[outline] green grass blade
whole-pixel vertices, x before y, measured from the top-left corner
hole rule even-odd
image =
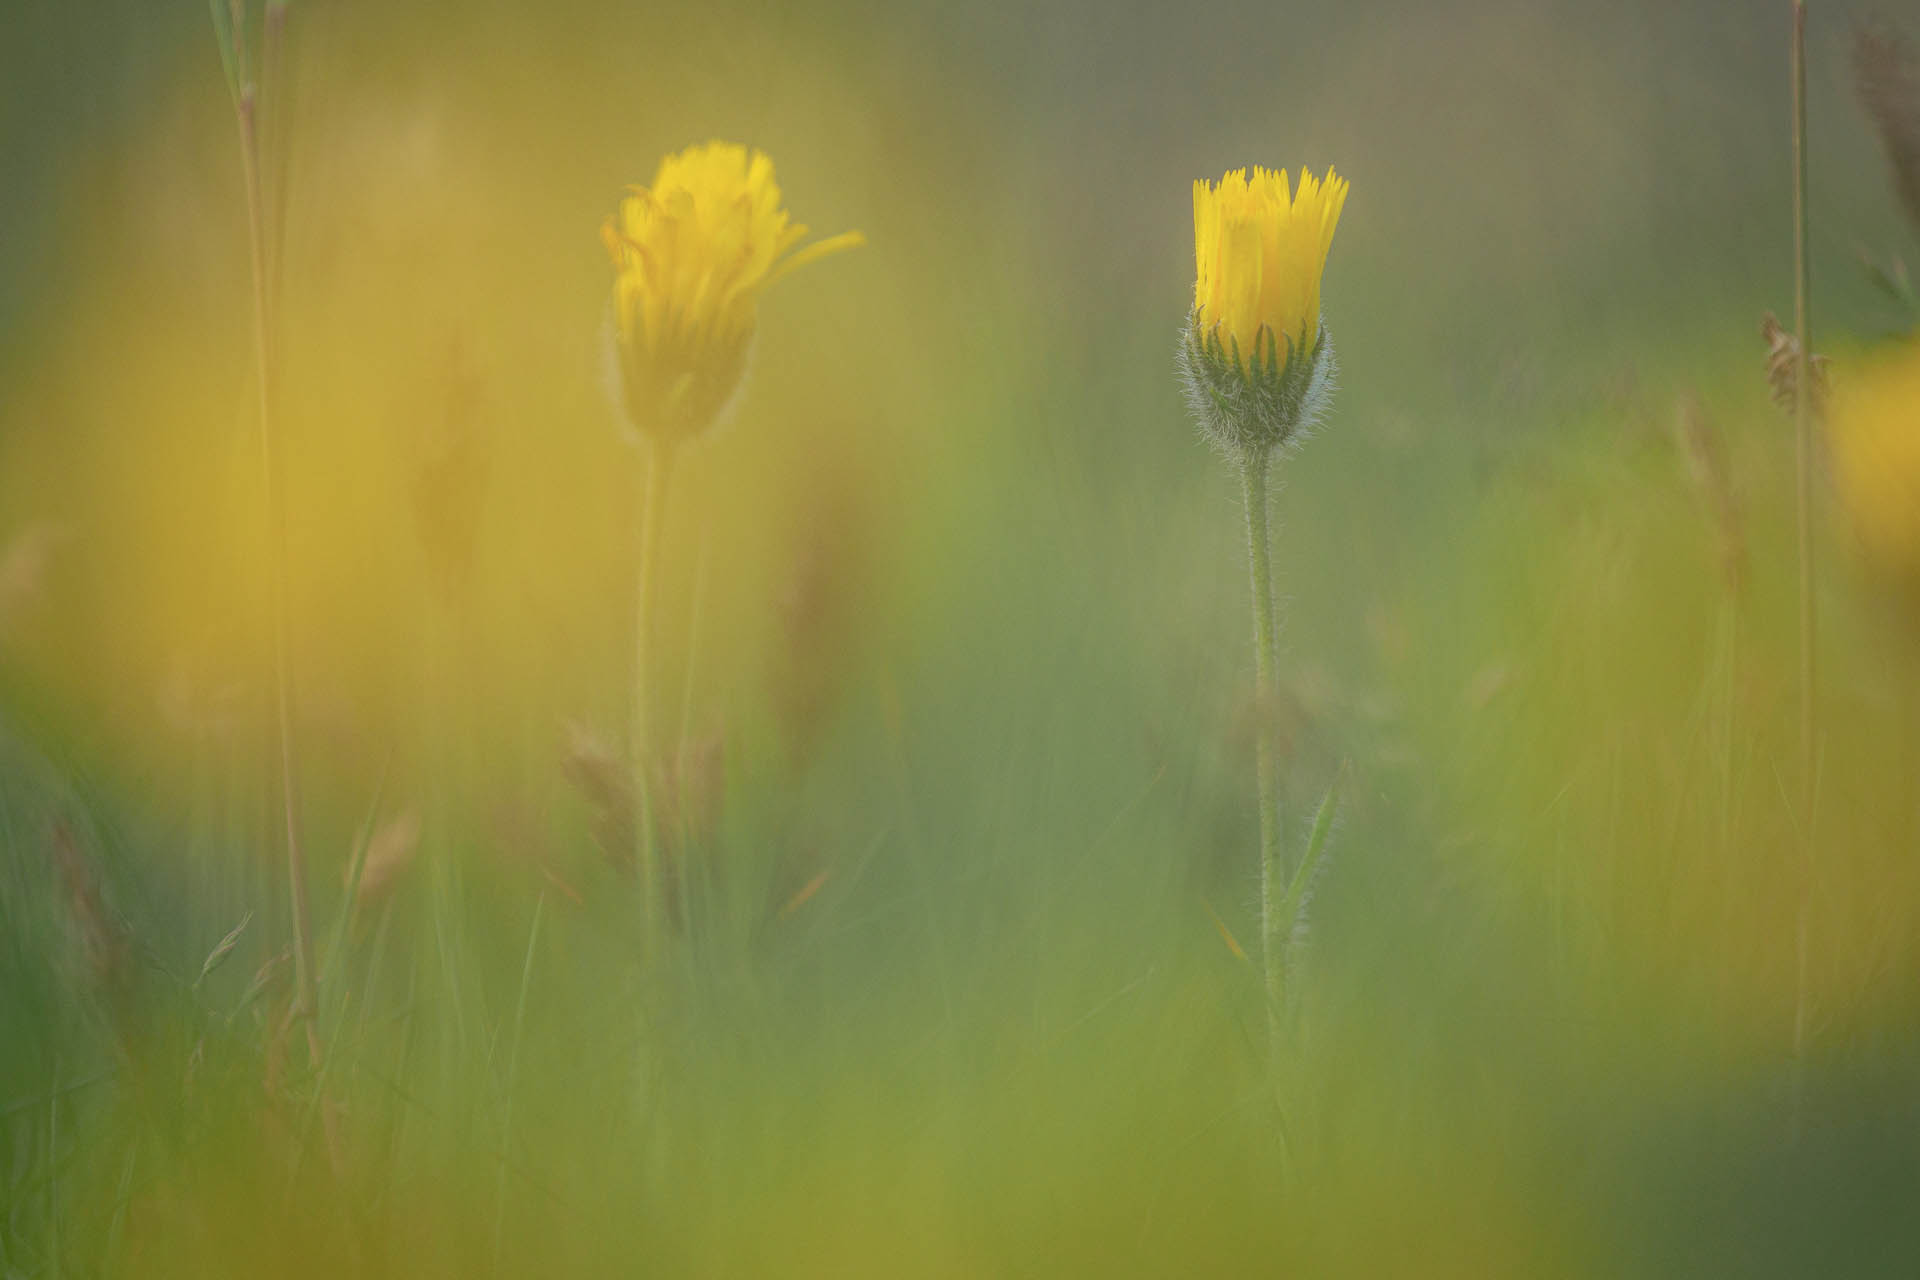
[[[209,6],[224,73],[231,95],[237,103],[240,95],[239,57],[236,42],[232,13],[227,0],[209,0]]]
[[[1297,935],[1304,923],[1303,918],[1308,897],[1321,865],[1348,768],[1344,763],[1326,793],[1316,814],[1306,849],[1287,890],[1280,917],[1291,934]]]

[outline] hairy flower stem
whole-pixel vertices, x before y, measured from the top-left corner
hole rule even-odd
[[[659,958],[666,922],[664,906],[664,879],[659,862],[659,844],[655,828],[653,785],[651,764],[655,749],[652,720],[652,636],[658,590],[659,554],[669,484],[677,452],[676,444],[651,434],[644,436],[645,473],[640,535],[635,634],[635,657],[631,736],[636,853],[640,886],[644,956],[650,969]]]
[[[251,84],[243,88],[236,103],[247,204],[252,283],[262,489],[269,527],[269,584],[280,783],[294,938],[296,991],[294,1017],[304,1024],[310,1059],[317,1069],[323,1058],[317,1015],[316,970],[304,858],[300,843],[294,743],[291,721],[291,685],[287,609],[287,518],[283,491],[284,473],[275,428],[273,322],[267,249],[266,202],[263,182],[257,90]]]
[[[1794,0],[1791,47],[1793,188],[1796,352],[1794,411],[1796,433],[1800,672],[1799,686],[1800,830],[1803,842],[1803,863],[1796,933],[1796,991],[1792,1034],[1796,1108],[1805,1064],[1808,1012],[1808,934],[1815,846],[1814,811],[1816,796],[1816,674],[1814,573],[1812,557],[1813,384],[1808,241],[1805,10],[1804,0]]]
[[[1261,842],[1261,928],[1270,1053],[1277,1062],[1281,1039],[1281,1017],[1285,977],[1283,960],[1290,924],[1281,918],[1286,886],[1282,861],[1279,790],[1276,779],[1273,710],[1276,680],[1276,619],[1271,578],[1267,491],[1270,454],[1258,450],[1241,459],[1248,533],[1256,660],[1256,761]]]

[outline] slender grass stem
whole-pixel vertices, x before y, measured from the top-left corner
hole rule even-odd
[[[493,1272],[498,1273],[504,1240],[508,1178],[511,1156],[513,1106],[529,991],[544,908],[545,896],[544,891],[536,901],[525,954],[513,1026],[513,1042],[509,1052],[505,1084],[501,1139],[501,1156],[496,1174],[494,1223],[492,1247]]]
[[[257,90],[250,84],[242,88],[237,104],[244,182],[246,191],[252,284],[262,492],[269,526],[269,584],[276,724],[284,837],[293,918],[297,1016],[304,1025],[311,1062],[317,1067],[324,1053],[316,1019],[316,970],[304,855],[300,845],[294,739],[291,722],[291,687],[287,593],[288,555],[283,463],[276,434],[274,325],[269,285],[267,209],[263,183]]]
[[[1284,955],[1289,925],[1283,918],[1287,886],[1282,861],[1279,798],[1275,767],[1273,712],[1276,678],[1276,619],[1271,578],[1268,503],[1269,458],[1265,453],[1243,459],[1242,468],[1248,534],[1256,661],[1256,762],[1261,843],[1261,930],[1270,1051],[1277,1058],[1281,1035],[1280,1021],[1285,980]]]
[[[1722,640],[1721,671],[1721,720],[1718,737],[1719,792],[1718,836],[1722,861],[1727,859],[1733,846],[1734,806],[1734,756],[1737,740],[1735,730],[1738,694],[1739,632],[1739,601],[1731,590],[1722,596],[1721,623]]]
[[[689,812],[687,771],[691,746],[693,700],[700,649],[708,576],[709,528],[703,520],[697,543],[692,600],[688,613],[688,636],[673,757],[676,766],[671,782],[677,790],[675,809],[677,825],[675,836],[680,861],[679,922],[683,935],[691,942],[694,936],[693,922],[695,871],[693,863],[693,815]],[[701,859],[700,873],[703,901],[707,900],[709,860]]]
[[[47,1169],[46,1186],[47,1218],[49,1232],[49,1273],[57,1277],[63,1272],[61,1227],[62,1215],[59,1196],[60,1150],[59,1105],[62,1092],[60,1057],[55,1053],[49,1093]]]
[[[1796,930],[1796,992],[1792,1033],[1796,1100],[1805,1059],[1808,1017],[1808,938],[1813,866],[1816,846],[1814,817],[1816,770],[1816,630],[1812,533],[1813,391],[1811,359],[1810,270],[1808,250],[1805,0],[1794,0],[1791,45],[1793,186],[1796,356],[1794,405],[1797,475],[1797,537],[1799,572],[1799,702],[1800,802],[1803,863]]]
[[[130,1143],[123,1158],[121,1172],[114,1199],[114,1209],[107,1228],[101,1254],[104,1265],[109,1269],[120,1259],[127,1217],[132,1203],[132,1187],[138,1149],[137,1143]]]
[[[277,306],[281,286],[284,255],[286,192],[289,165],[286,138],[290,115],[291,85],[285,74],[287,0],[267,0],[262,17],[260,88],[264,208],[267,233],[265,261],[268,299]]]
[[[636,599],[635,654],[631,736],[636,849],[644,935],[641,946],[650,968],[658,957],[666,924],[651,770],[654,753],[652,703],[654,682],[652,636],[658,590],[659,558],[667,496],[677,450],[674,443],[649,435],[645,437],[645,470]]]
[[[709,556],[709,526],[703,521],[699,532],[695,557],[692,598],[688,613],[688,651],[683,673],[678,718],[675,735],[676,749],[683,750],[688,746],[691,734],[693,703],[708,578]]]
[[[1739,870],[1735,831],[1735,755],[1739,741],[1735,731],[1738,708],[1740,644],[1740,600],[1731,586],[1722,593],[1720,625],[1720,705],[1715,747],[1718,758],[1718,816],[1717,823],[1718,865],[1728,887],[1738,883]],[[1726,978],[1734,970],[1735,920],[1735,895],[1731,891],[1721,894],[1718,932],[1721,975],[1717,994],[1723,1014],[1730,998]],[[1718,1026],[1723,1038],[1726,1029],[1724,1016]]]
[[[1902,748],[1900,777],[1909,781],[1910,789],[1902,817],[1905,842],[1908,848],[1920,847],[1920,785],[1913,785],[1920,777],[1920,726],[1920,671],[1913,660],[1902,654],[1898,672]]]

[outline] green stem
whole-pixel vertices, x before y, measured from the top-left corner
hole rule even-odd
[[[277,307],[281,293],[289,151],[287,145],[292,82],[285,74],[287,0],[268,0],[263,13],[260,55],[259,96],[262,107],[261,128],[265,225],[269,229],[265,257],[268,299]]]
[[[523,967],[513,1026],[513,1041],[508,1060],[501,1127],[501,1153],[496,1172],[495,1205],[492,1258],[492,1271],[499,1274],[504,1234],[508,1179],[511,1157],[513,1110],[519,1055],[523,1039],[525,1014],[546,896],[543,892],[536,901]]]
[[[262,490],[269,528],[269,585],[280,784],[294,936],[297,1018],[304,1023],[310,1058],[317,1069],[323,1053],[317,1024],[316,973],[305,864],[299,838],[295,756],[291,718],[291,686],[287,592],[288,563],[284,471],[275,430],[273,326],[269,280],[267,210],[263,182],[257,93],[251,83],[242,87],[237,107],[247,207],[252,284]]]
[[[668,488],[676,452],[676,444],[648,434],[644,447],[646,468],[641,519],[635,634],[635,658],[631,737],[636,848],[644,935],[641,946],[650,965],[658,957],[666,923],[650,767],[654,753],[651,701],[655,680],[652,668],[652,635],[658,589],[659,554]]]
[[[1803,842],[1803,873],[1796,931],[1796,993],[1793,1028],[1796,1093],[1805,1058],[1808,1012],[1807,953],[1814,839],[1816,764],[1816,677],[1814,568],[1812,559],[1813,383],[1808,239],[1805,0],[1794,0],[1791,48],[1795,303],[1796,339],[1795,400],[1800,669],[1799,689],[1800,829]]]
[[[1276,778],[1273,709],[1276,681],[1276,619],[1271,578],[1267,488],[1269,457],[1264,453],[1242,460],[1248,534],[1256,658],[1256,759],[1261,847],[1261,929],[1270,1049],[1277,1057],[1281,1036],[1280,1018],[1284,993],[1284,956],[1290,924],[1284,918],[1285,879],[1282,864],[1279,791]]]
[[[679,922],[684,938],[693,938],[692,914],[694,903],[692,853],[692,816],[688,811],[687,779],[683,775],[691,748],[689,742],[697,662],[700,651],[702,617],[706,598],[708,559],[708,525],[703,521],[698,535],[691,606],[688,612],[687,656],[684,662],[679,712],[674,738],[673,756],[676,771],[671,784],[677,788],[676,805],[678,828],[675,834],[680,860]],[[706,889],[704,874],[708,868],[707,860],[702,859],[703,893]]]

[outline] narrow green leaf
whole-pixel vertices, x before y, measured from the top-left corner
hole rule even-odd
[[[1348,768],[1344,763],[1326,794],[1316,814],[1306,850],[1287,890],[1279,917],[1290,933],[1297,932],[1301,924],[1307,897],[1322,860]]]
[[[228,0],[209,0],[209,7],[225,75],[231,96],[237,101],[240,93],[239,55],[236,46],[234,26]]]
[[[264,963],[256,972],[248,986],[234,1007],[226,1016],[229,1026],[250,1008],[271,986],[279,972],[291,962],[291,948],[287,947]]]
[[[1916,296],[1912,282],[1903,260],[1896,256],[1891,261],[1891,266],[1884,264],[1863,247],[1858,250],[1858,259],[1870,282],[1892,300],[1911,307],[1916,304]]]
[[[207,956],[194,986],[198,987],[219,965],[225,961],[237,945],[244,931],[250,922],[252,913],[249,911],[238,924],[223,937]]]
[[[336,915],[325,954],[321,957],[317,982],[322,987],[329,986],[336,960],[344,954],[345,945],[356,909],[367,856],[385,794],[392,761],[390,750],[377,777],[374,790],[354,844],[345,885],[345,892]]]

